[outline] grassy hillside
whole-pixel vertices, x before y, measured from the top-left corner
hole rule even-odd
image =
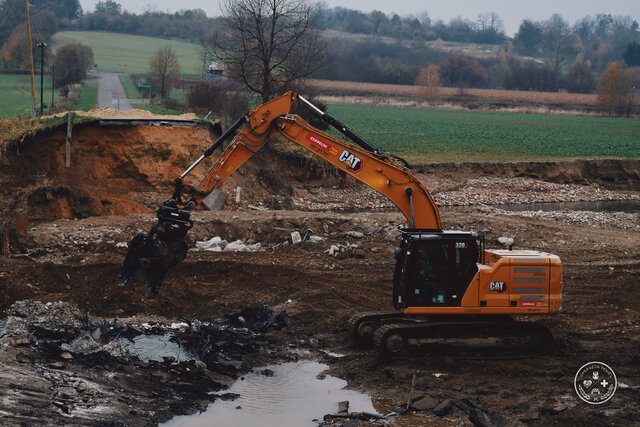
[[[30,76],[27,74],[0,74],[0,118],[10,118],[22,113],[30,113],[30,100],[31,89]],[[51,77],[44,75],[44,104],[49,105],[51,101]],[[35,79],[36,97],[36,107],[40,109],[40,78],[38,74]],[[59,98],[59,91],[55,90],[54,94],[56,102]]]
[[[329,109],[330,113],[381,150],[402,156],[413,162],[436,160],[506,160],[601,157],[640,158],[640,120],[602,117],[589,117],[473,111],[450,111],[395,107],[330,104]]]
[[[189,43],[150,37],[115,33],[79,31],[66,31],[56,33],[53,37],[54,48],[74,42],[79,42],[90,46],[93,50],[95,62],[101,71],[116,71],[128,73],[141,73],[149,71],[149,59],[159,48],[168,45],[176,52],[182,71],[185,75],[200,75],[201,65],[197,57],[197,45]],[[118,64],[127,64],[124,68]]]

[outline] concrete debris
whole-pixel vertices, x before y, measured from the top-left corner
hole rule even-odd
[[[297,231],[295,231],[291,233],[291,238],[293,246],[302,242],[302,239],[300,233]]]
[[[196,242],[196,249],[201,250],[215,252],[254,252],[262,249],[261,243],[250,243],[248,239],[246,242],[241,240],[237,240],[230,243],[218,236],[215,236],[209,240]]]
[[[503,236],[498,238],[498,242],[501,244],[506,247],[511,247],[514,243],[514,239],[509,237],[505,237]]]
[[[221,210],[226,202],[228,196],[227,193],[217,190],[213,190],[208,194],[206,198],[202,200],[202,204],[206,209],[210,211],[214,211]]]
[[[247,208],[258,211],[266,211],[269,209],[267,208],[262,206],[252,205],[254,204],[249,204],[248,203]]]
[[[640,213],[612,212],[578,211],[573,210],[569,211],[544,211],[540,210],[534,211],[510,211],[496,207],[492,211],[497,214],[503,215],[556,220],[567,224],[586,225],[597,227],[608,227],[622,229],[640,230]]]
[[[248,244],[244,243],[241,239],[228,243],[223,250],[223,252],[255,252],[261,250],[261,243]]]
[[[200,241],[196,242],[196,248],[207,251],[221,251],[227,246],[228,242],[220,237],[216,236],[206,241]]]
[[[360,258],[360,257],[364,256],[364,251],[357,249],[360,247],[357,245],[348,243],[344,245],[340,244],[335,245],[331,245],[329,249],[323,251],[330,256],[335,257],[339,259],[343,259],[352,256]]]

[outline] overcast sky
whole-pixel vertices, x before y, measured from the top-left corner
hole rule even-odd
[[[614,15],[627,15],[640,21],[640,2],[636,0],[541,0],[527,1],[505,0],[469,0],[443,1],[405,0],[392,2],[388,0],[354,0],[350,1],[324,0],[330,7],[339,6],[364,11],[379,10],[388,14],[394,12],[402,16],[419,13],[426,10],[433,21],[441,19],[447,22],[452,18],[459,16],[465,19],[474,19],[480,13],[487,11],[497,12],[503,18],[507,35],[513,36],[523,18],[538,20],[546,19],[554,13],[559,13],[572,24],[577,20],[587,15],[594,15],[598,13],[608,13]],[[149,8],[164,11],[174,12],[181,9],[202,9],[210,16],[218,16],[220,12],[218,0],[137,0],[117,1],[127,10],[138,14]],[[98,0],[79,0],[84,10],[92,12]]]

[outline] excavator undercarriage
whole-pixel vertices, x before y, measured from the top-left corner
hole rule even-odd
[[[502,358],[527,357],[544,352],[552,342],[552,336],[548,329],[536,323],[516,321],[509,316],[460,316],[446,315],[422,316],[404,315],[400,312],[370,312],[356,314],[349,319],[349,329],[359,343],[366,345],[374,345],[382,355],[391,358],[400,358],[426,355],[446,355],[461,358]]]

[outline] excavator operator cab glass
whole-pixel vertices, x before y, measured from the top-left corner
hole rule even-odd
[[[435,234],[427,236],[423,235],[406,239],[403,243],[404,248],[400,256],[405,259],[397,261],[403,264],[401,271],[396,271],[394,287],[398,286],[397,295],[402,295],[402,307],[444,306],[448,307],[459,306],[463,296],[477,271],[478,245],[475,237],[468,235],[459,235]]]

